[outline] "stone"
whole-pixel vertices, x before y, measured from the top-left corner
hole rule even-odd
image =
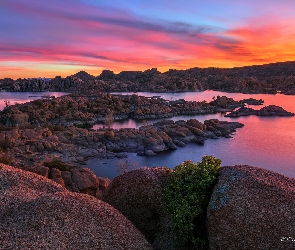
[[[42,165],[29,166],[27,165],[20,168],[23,170],[24,170],[32,172],[45,177],[48,178],[49,178],[49,168]]]
[[[65,187],[70,191],[75,192],[79,192],[79,189],[77,188],[72,180],[72,175],[71,171],[61,171],[62,177],[64,181]]]
[[[271,171],[249,166],[235,166],[233,167],[222,167],[220,173],[216,187],[214,189],[207,211],[207,224],[210,249],[294,249],[295,221],[295,179],[286,177],[277,173]]]
[[[167,170],[166,168],[141,168],[120,175],[113,180],[108,188],[106,189],[102,199],[120,211],[124,215],[133,222],[134,225],[143,233],[146,238],[152,245],[154,249],[171,250],[176,249],[176,237],[172,226],[172,222],[162,198],[163,187],[164,187],[168,177]]]
[[[0,233],[1,249],[96,249],[107,250],[109,249],[152,250],[152,248],[145,238],[133,224],[117,210],[108,204],[102,201],[88,195],[70,192],[63,187],[48,179],[36,174],[0,164],[0,202],[1,206],[0,215]]]
[[[97,178],[99,182],[99,189],[103,190],[103,191],[109,186],[111,182],[108,178],[98,177]]]
[[[61,178],[62,176],[61,171],[60,170],[56,168],[52,168],[50,172],[50,177],[51,179],[56,178]]]
[[[78,189],[80,192],[90,194],[88,195],[96,196],[97,191],[99,187],[99,182],[96,176],[90,169],[86,168],[76,168],[71,171],[72,177],[72,181]]]
[[[148,156],[152,156],[157,154],[153,151],[149,149],[146,149],[145,152],[145,154],[143,155]]]

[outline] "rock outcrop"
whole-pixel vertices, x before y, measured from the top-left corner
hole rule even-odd
[[[269,105],[264,107],[259,110],[255,110],[251,108],[242,107],[235,111],[233,111],[225,115],[225,117],[233,117],[248,116],[252,115],[261,116],[294,116],[295,114],[291,112],[287,111],[281,107],[274,105]]]
[[[0,147],[10,152],[16,160],[13,165],[22,166],[42,165],[42,162],[49,161],[53,158],[58,158],[65,162],[77,165],[84,162],[91,157],[108,158],[118,157],[119,158],[126,157],[124,152],[133,152],[142,155],[150,156],[160,152],[177,149],[177,146],[184,146],[188,143],[193,143],[204,144],[206,139],[211,138],[226,137],[230,137],[236,128],[242,128],[243,124],[235,122],[220,121],[216,119],[206,120],[203,124],[194,118],[187,121],[179,120],[181,121],[166,120],[136,129],[125,128],[121,129],[114,129],[102,128],[97,131],[80,128],[73,126],[64,127],[59,125],[46,125],[35,128],[21,128],[5,127],[5,130],[0,131]],[[50,174],[43,171],[39,172],[43,175]]]
[[[152,245],[154,249],[175,249],[176,245],[175,240],[175,233],[173,229],[171,220],[165,208],[165,205],[162,199],[163,189],[168,176],[166,168],[141,168],[141,169],[130,171],[115,178],[107,189],[102,199],[116,208],[132,221],[135,226],[141,231]]]
[[[143,235],[135,228],[133,224],[114,208],[102,201],[90,196],[82,194],[72,193],[56,183],[38,175],[1,164],[0,169],[0,249],[7,249],[103,249],[107,250],[112,249],[152,249],[151,245],[147,242]]]
[[[86,168],[76,167],[72,167],[72,169],[66,170],[60,170],[57,168],[48,169],[50,168],[40,165],[33,166],[23,166],[19,169],[25,170],[41,175],[50,179],[64,187],[68,190],[74,192],[87,194],[96,197],[101,196],[106,188],[109,186],[110,180],[106,178],[97,177],[90,169]]]
[[[295,245],[295,179],[289,178],[271,171],[248,166],[236,166],[232,167],[222,167],[218,181],[211,198],[208,208],[207,222],[209,238],[210,249],[294,249]]]
[[[172,101],[163,99],[159,96],[149,97],[139,96],[135,94],[131,95],[115,95],[107,94],[95,91],[78,94],[74,94],[62,96],[54,99],[41,99],[22,104],[9,105],[0,112],[0,125],[7,126],[14,126],[25,127],[34,126],[42,126],[46,124],[68,126],[75,125],[83,127],[90,127],[96,123],[105,123],[106,126],[110,126],[112,122],[130,119],[130,118],[138,120],[161,119],[183,115],[202,115],[234,110],[236,108],[245,105],[241,103],[225,96],[220,97],[218,96],[216,100],[209,103],[205,101],[190,101],[180,100]]]

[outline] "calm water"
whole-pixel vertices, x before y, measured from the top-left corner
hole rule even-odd
[[[174,120],[195,118],[202,122],[207,119],[216,118],[222,120],[242,122],[245,126],[237,131],[232,139],[219,138],[218,140],[214,140],[208,139],[203,146],[192,144],[187,145],[185,148],[178,148],[178,150],[166,152],[150,157],[140,157],[135,154],[128,154],[128,161],[137,163],[139,167],[144,166],[166,166],[172,168],[186,160],[190,159],[195,162],[200,161],[203,155],[212,155],[222,160],[222,165],[240,165],[242,164],[255,166],[267,169],[295,178],[295,117],[258,117],[254,116],[235,118],[229,118],[223,117],[220,113],[215,115],[197,116],[183,116],[171,118]],[[139,92],[138,95],[149,96],[160,95],[165,99],[170,100],[183,99],[193,101],[211,101],[213,97],[225,95],[238,100],[251,97],[258,99],[262,98],[265,102],[264,106],[272,104],[278,105],[289,111],[295,112],[295,96],[259,94],[254,94],[226,93],[214,91],[206,91],[204,92],[168,93],[143,93]],[[100,176],[107,177],[111,179],[118,175],[117,169],[118,159],[112,159],[102,160],[94,159],[90,159],[86,166]],[[115,123],[113,128],[128,127],[138,127],[142,125],[132,120],[121,123]],[[256,106],[257,109],[263,106]]]
[[[6,100],[10,102],[11,106],[12,105],[16,103],[23,103],[39,99],[43,96],[47,95],[52,96],[59,97],[67,94],[69,93],[59,92],[0,92],[0,110],[4,110],[3,109],[5,106],[5,102]]]
[[[166,166],[172,168],[184,161],[189,159],[195,162],[200,161],[203,155],[213,155],[222,160],[222,166],[231,165],[246,164],[272,170],[290,177],[295,177],[295,117],[255,117],[255,116],[236,118],[226,118],[219,114],[214,115],[198,116],[183,116],[171,118],[174,120],[195,118],[202,122],[207,119],[216,118],[222,120],[243,122],[245,126],[237,131],[232,139],[221,138],[217,140],[208,139],[203,146],[192,144],[187,145],[185,148],[178,148],[178,150],[166,152],[150,157],[140,157],[135,154],[128,154],[128,159],[131,163],[136,162],[139,166]],[[232,93],[226,93],[214,91],[206,91],[204,92],[168,93],[138,93],[138,95],[152,96],[159,95],[168,100],[183,99],[193,101],[211,101],[213,97],[225,95],[238,100],[252,97],[257,99],[261,98],[265,100],[265,105],[275,104],[280,106],[289,111],[295,112],[295,96],[275,95],[259,94],[251,95]],[[35,100],[46,94],[58,96],[64,95],[68,93],[48,92],[0,92],[0,110],[5,107],[5,100],[9,100],[12,105],[16,102],[20,103]],[[118,159],[99,160],[94,158],[89,160],[86,166],[100,176],[112,179],[118,174],[117,167]],[[128,127],[138,127],[142,125],[132,120],[121,123],[115,123],[113,128]]]

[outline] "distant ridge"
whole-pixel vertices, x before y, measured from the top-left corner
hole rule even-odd
[[[144,71],[123,71],[116,74],[110,70],[103,70],[99,76],[94,76],[84,71],[77,72],[76,74],[64,78],[60,77],[56,77],[50,80],[45,80],[41,78],[11,80],[13,79],[0,79],[0,91],[85,91],[85,90],[106,92],[125,91],[173,92],[184,91],[192,91],[215,90],[230,92],[255,93],[277,93],[277,91],[287,94],[295,93],[295,61],[282,62],[259,65],[229,68],[217,68],[215,67],[201,68],[196,67],[184,70],[171,69],[163,73],[159,72],[156,68],[148,69]]]
[[[76,77],[84,81],[91,80],[95,79],[95,76],[91,75],[85,71],[80,71],[75,74],[70,77]]]
[[[208,67],[204,68],[196,67],[191,68],[182,70],[180,69],[169,69],[168,71],[161,73],[164,74],[168,74],[171,72],[181,72],[202,71],[222,71],[233,72],[238,71],[238,72],[242,71],[246,72],[249,71],[249,76],[255,76],[260,75],[262,74],[258,71],[266,71],[275,69],[276,70],[272,72],[272,76],[273,75],[291,74],[289,75],[295,74],[295,61],[288,61],[284,62],[278,62],[259,65],[242,66],[238,67],[227,68],[213,67]],[[120,73],[116,74],[109,70],[103,70],[101,74],[97,77],[100,77],[107,72],[111,75],[118,75],[126,73],[124,72],[132,73],[136,74],[148,71],[150,69],[143,71],[121,71]],[[158,69],[154,68],[150,70],[156,70]]]

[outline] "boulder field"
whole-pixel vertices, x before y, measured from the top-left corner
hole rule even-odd
[[[125,157],[124,152],[134,152],[140,155],[150,156],[162,151],[175,150],[179,146],[183,147],[188,143],[196,143],[203,144],[207,138],[229,137],[238,128],[244,127],[242,123],[234,122],[220,121],[216,119],[206,120],[203,124],[196,119],[192,119],[187,121],[179,121],[165,120],[151,125],[143,126],[138,129],[132,129],[128,128],[122,129],[114,129],[102,128],[98,130],[91,130],[80,128],[74,126],[64,127],[57,125],[48,125],[44,127],[30,128],[17,128],[9,127],[9,130],[0,131],[0,147],[14,157],[15,161],[13,165],[19,166],[38,165],[42,165],[42,162],[49,161],[53,158],[59,158],[64,161],[76,164],[86,161],[90,157],[108,158],[119,157]]]

